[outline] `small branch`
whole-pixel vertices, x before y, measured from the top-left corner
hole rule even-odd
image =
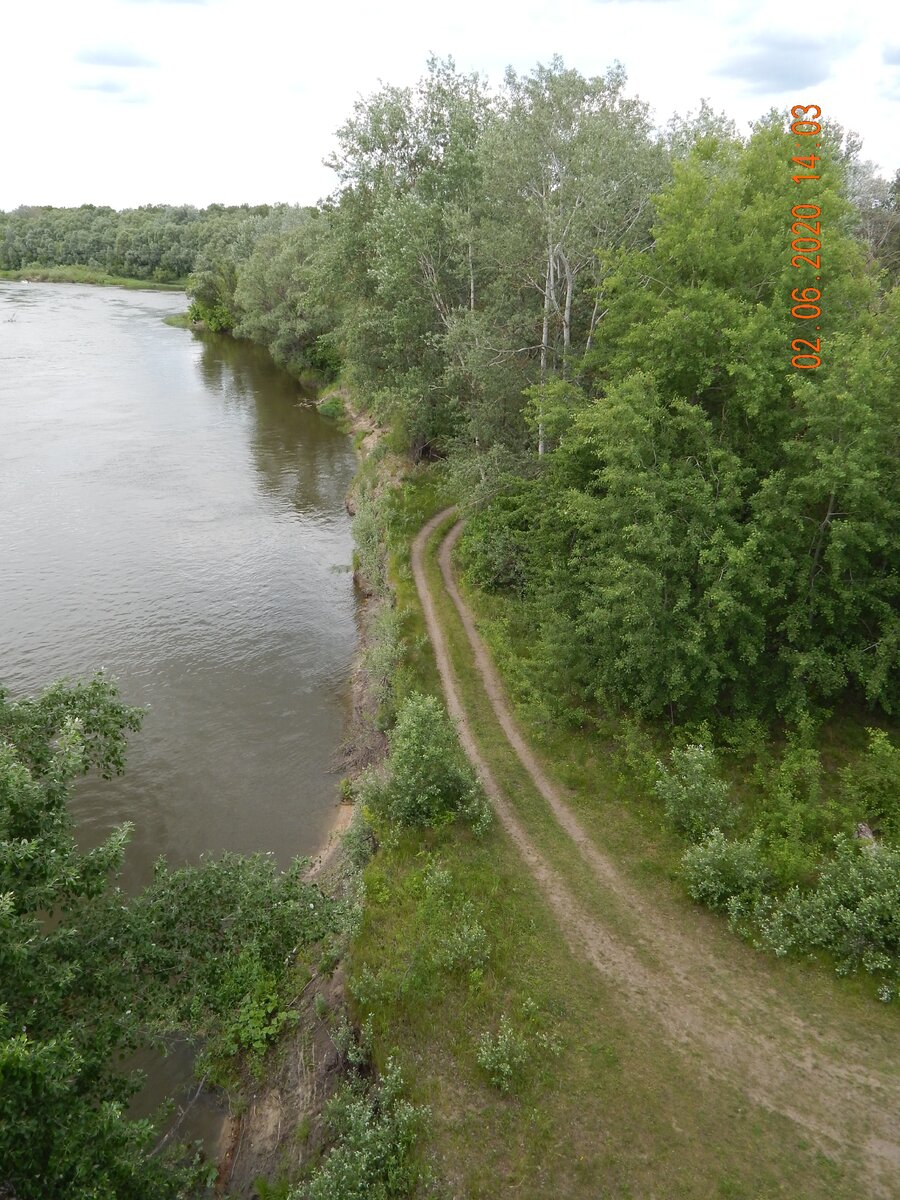
[[[205,1075],[198,1086],[196,1091],[186,1107],[182,1109],[178,1118],[170,1129],[158,1144],[151,1152],[148,1157],[153,1158],[166,1144],[180,1127],[188,1113],[198,1098],[207,1080],[207,1076]]]

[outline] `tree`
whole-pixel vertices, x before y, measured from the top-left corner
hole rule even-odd
[[[114,685],[99,676],[87,684],[56,684],[34,700],[13,700],[0,689],[0,976],[4,980],[0,1013],[0,1183],[22,1200],[163,1200],[185,1195],[209,1173],[181,1147],[154,1154],[155,1124],[127,1118],[126,1105],[140,1081],[121,1072],[121,1058],[162,1031],[177,1029],[208,1038],[207,1062],[213,1070],[231,1053],[262,1051],[287,1018],[284,1007],[294,957],[322,940],[334,925],[332,904],[301,879],[302,861],[282,875],[270,860],[229,858],[172,873],[160,863],[152,886],[129,900],[109,880],[120,862],[130,829],[124,825],[94,851],[79,852],[67,803],[73,780],[93,768],[107,778],[123,769],[127,734],[140,728],[140,712],[121,703]]]
[[[803,276],[790,262],[790,214],[800,195],[785,168],[795,147],[777,114],[761,122],[745,144],[712,128],[673,168],[672,182],[654,201],[653,247],[620,253],[603,286],[607,309],[575,386],[536,395],[559,437],[532,522],[531,576],[525,589],[541,612],[545,662],[593,701],[672,719],[765,711],[793,715],[854,689],[888,712],[896,705],[898,477],[894,452],[898,394],[896,358],[887,351],[896,336],[897,293],[883,294],[855,233],[856,218],[849,202],[841,135],[829,133],[814,201],[827,216],[828,249],[817,284],[823,297],[816,333],[825,349],[817,372],[791,371],[789,347],[806,329],[791,313],[791,293]]]

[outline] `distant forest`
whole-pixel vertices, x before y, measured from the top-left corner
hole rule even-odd
[[[81,266],[124,278],[164,283],[185,281],[202,249],[231,246],[241,240],[242,231],[279,212],[292,211],[288,206],[227,206],[215,204],[201,210],[187,205],[150,205],[119,211],[104,206],[84,205],[77,208],[23,206],[9,213],[0,213],[0,270],[19,272],[38,267]]]

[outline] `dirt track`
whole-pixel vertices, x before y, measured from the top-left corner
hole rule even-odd
[[[790,1118],[825,1153],[857,1164],[867,1180],[867,1196],[895,1200],[900,1194],[900,1078],[897,1047],[882,1036],[868,1039],[827,1010],[800,1009],[777,990],[777,981],[763,972],[748,973],[736,942],[733,956],[704,941],[701,927],[686,937],[679,915],[641,893],[589,837],[563,795],[538,762],[514,720],[504,689],[451,573],[451,553],[463,527],[456,523],[438,554],[443,584],[457,609],[472,648],[473,662],[501,728],[558,822],[592,872],[604,901],[618,910],[614,931],[582,904],[565,878],[538,848],[482,757],[461,699],[423,564],[427,541],[452,510],[444,510],[425,525],[412,545],[412,568],[450,712],[458,726],[460,739],[502,824],[547,899],[572,952],[586,959],[626,997],[629,1007],[655,1027],[668,1043],[680,1046],[698,1074],[723,1079],[743,1092],[751,1102]]]

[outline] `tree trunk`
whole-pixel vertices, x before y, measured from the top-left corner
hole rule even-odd
[[[809,589],[809,601],[811,605],[815,579],[817,574],[826,532],[830,525],[835,509],[836,493],[832,492],[829,499],[828,510],[818,529],[812,566],[810,570]]]
[[[543,421],[543,397],[546,384],[548,363],[551,292],[553,284],[553,257],[551,248],[548,244],[548,255],[545,282],[541,349],[540,362],[541,400],[541,407],[539,412],[538,449],[539,457],[544,454],[546,448]]]
[[[563,324],[564,353],[567,358],[571,343],[571,319],[575,274],[567,257],[563,256],[562,260],[564,266],[566,278],[566,294]]]

